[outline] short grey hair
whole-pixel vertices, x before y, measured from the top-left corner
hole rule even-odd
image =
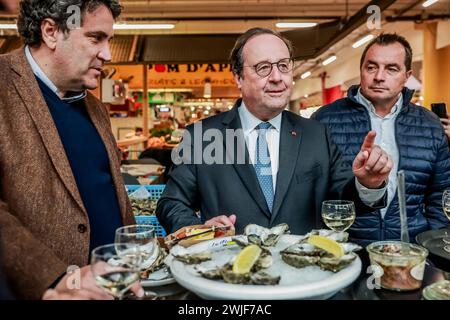
[[[20,3],[20,11],[17,24],[19,33],[26,45],[35,47],[40,45],[42,40],[41,26],[42,20],[49,18],[55,21],[58,30],[68,34],[70,31],[67,21],[74,13],[67,9],[71,6],[79,6],[81,13],[81,23],[83,23],[83,18],[86,12],[92,12],[102,5],[106,6],[111,12],[115,20],[121,14],[122,8],[118,0],[32,0],[22,0]]]

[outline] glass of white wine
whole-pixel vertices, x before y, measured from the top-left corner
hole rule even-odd
[[[128,243],[115,243],[98,247],[93,250],[91,256],[91,269],[95,278],[97,285],[111,295],[120,300],[123,299],[124,295],[139,279],[139,268],[142,258],[139,254],[139,248],[137,245]],[[126,255],[119,255],[118,252],[126,252],[130,253]]]
[[[322,202],[322,218],[326,226],[335,231],[340,232],[347,230],[353,223],[356,217],[355,208],[353,201],[341,200],[327,200]]]
[[[450,189],[446,190],[444,190],[442,198],[442,204],[443,210],[447,218],[450,219]],[[450,237],[446,232],[446,236],[443,238],[444,244],[445,242],[444,250],[450,253]]]

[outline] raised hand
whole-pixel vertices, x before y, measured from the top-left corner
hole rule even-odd
[[[379,188],[388,177],[390,172],[393,167],[393,163],[391,158],[384,150],[374,143],[376,135],[376,131],[370,131],[367,135],[361,147],[361,150],[356,157],[353,163],[352,169],[355,176],[362,185],[368,188],[373,189]]]

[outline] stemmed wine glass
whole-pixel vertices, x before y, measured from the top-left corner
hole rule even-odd
[[[446,190],[444,190],[442,198],[442,204],[443,210],[448,219],[450,219],[450,189]],[[447,231],[446,233],[446,235],[443,239],[444,243],[445,243],[444,250],[450,253],[450,236],[447,235]]]
[[[355,208],[353,201],[341,200],[327,200],[322,202],[322,216],[323,220],[327,227],[335,231],[340,232],[347,230],[353,223],[356,217]]]
[[[93,250],[91,256],[91,269],[95,278],[97,285],[116,298],[122,300],[124,295],[139,279],[139,267],[141,264],[141,257],[138,253],[140,248],[137,245],[128,243],[115,243],[98,247]],[[119,255],[119,252],[124,252],[128,252],[128,254],[123,255]]]
[[[131,243],[136,244],[139,248],[139,253],[141,257],[140,263],[141,263],[139,267],[141,271],[141,274],[143,274],[145,270],[149,269],[157,259],[160,253],[159,249],[159,245],[155,236],[155,228],[150,225],[129,225],[117,229],[115,235],[115,243]],[[125,252],[119,252],[119,255],[128,253],[124,251]]]

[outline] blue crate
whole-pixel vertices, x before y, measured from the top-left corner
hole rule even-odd
[[[155,229],[155,233],[157,237],[164,237],[167,235],[165,230],[160,224],[156,216],[135,216],[136,224],[152,225]],[[145,185],[146,190],[150,193],[150,200],[158,200],[160,197],[166,185]],[[143,186],[141,185],[126,185],[127,192],[130,194]]]

